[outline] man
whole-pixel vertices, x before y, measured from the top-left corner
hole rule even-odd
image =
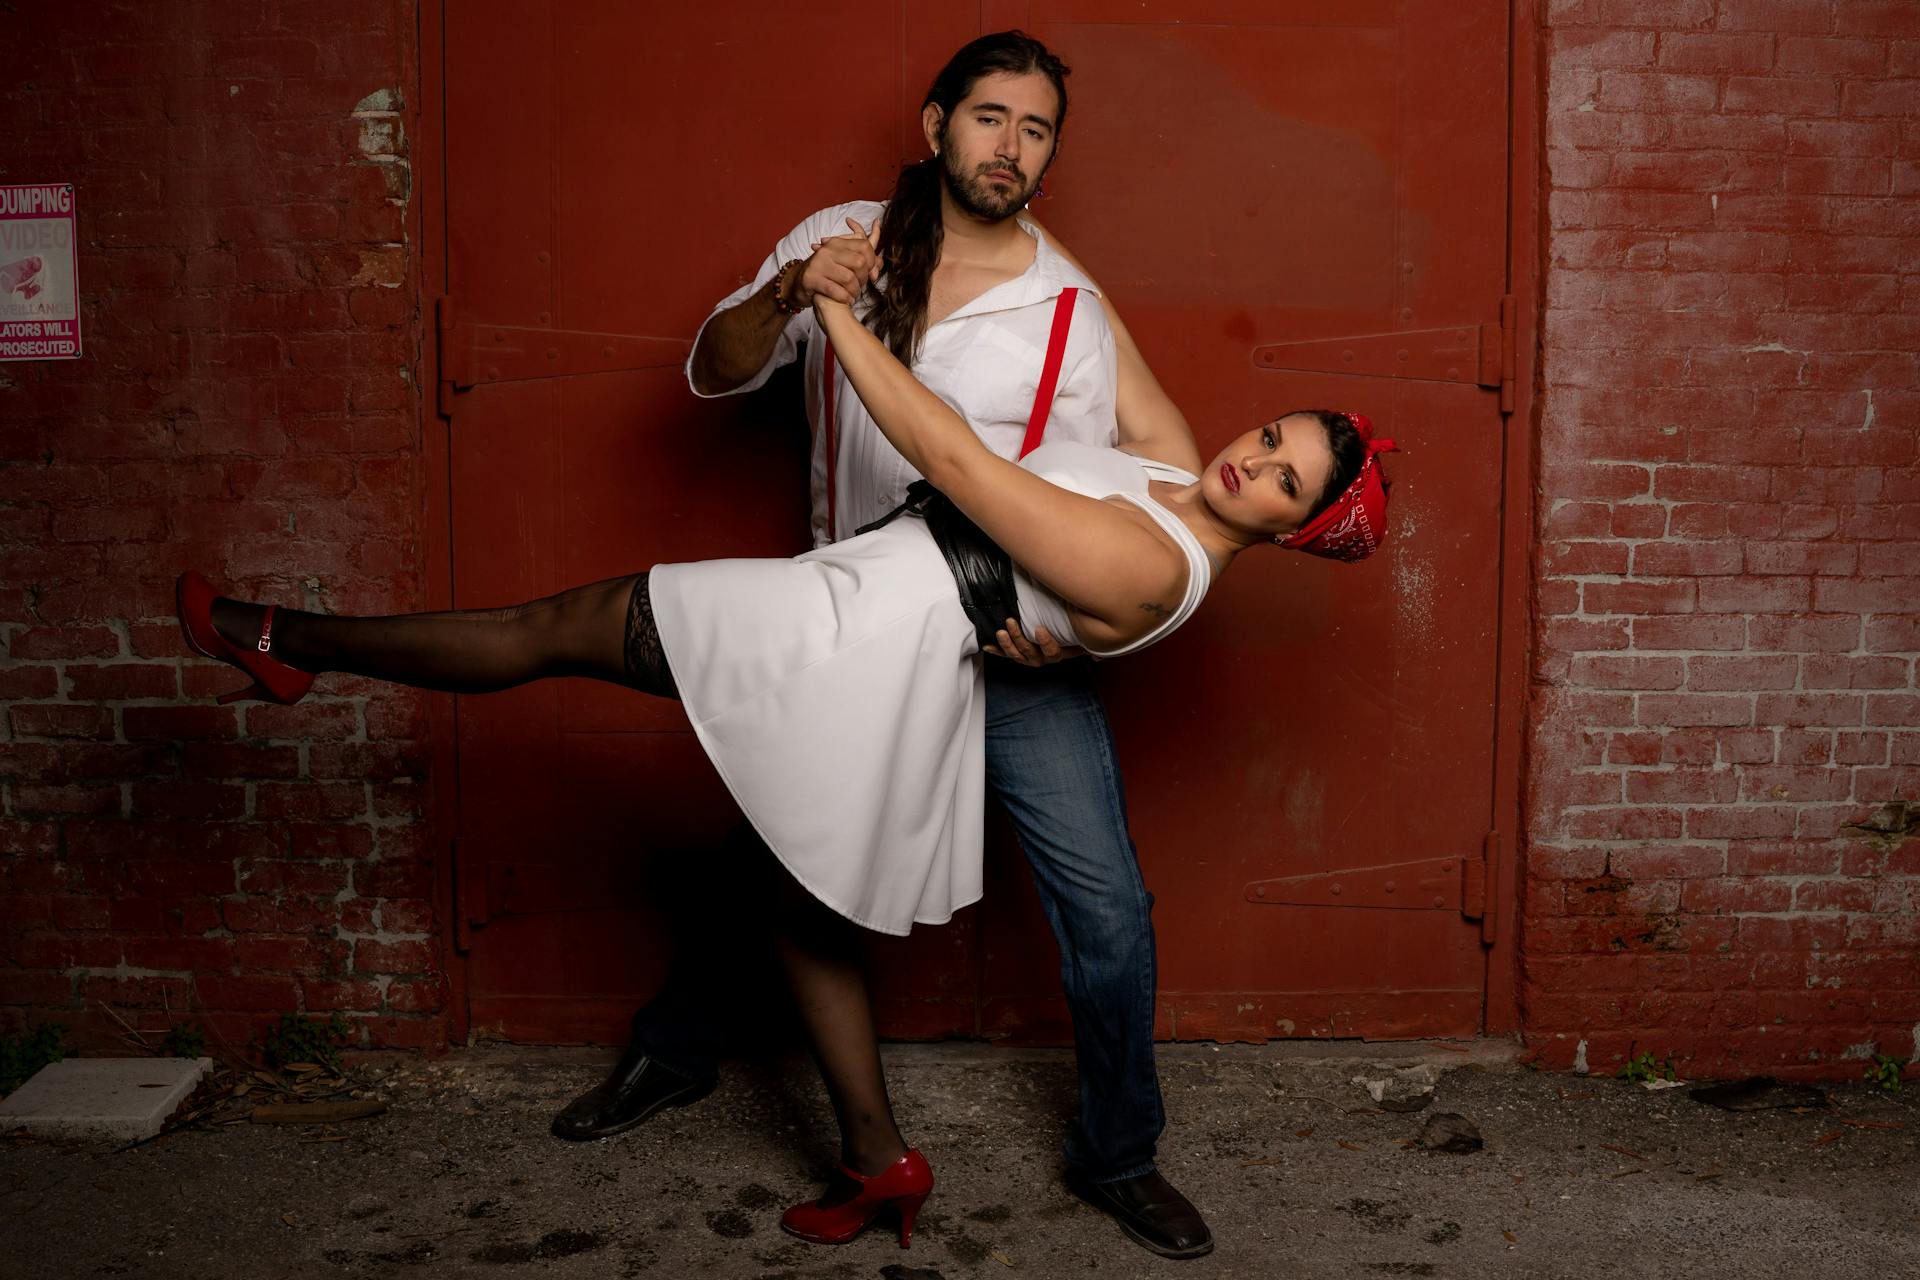
[[[896,506],[916,474],[884,439],[837,369],[809,309],[816,294],[853,304],[878,281],[865,322],[933,391],[954,406],[994,451],[1015,458],[1043,436],[1112,445],[1117,407],[1120,443],[1153,455],[1156,442],[1192,439],[1096,287],[1074,262],[1018,218],[1054,157],[1066,105],[1065,68],[1041,43],[1013,31],[980,38],[958,52],[929,88],[922,119],[931,158],[904,170],[889,204],[861,200],[817,212],[784,236],[750,283],[723,300],[702,328],[686,368],[691,388],[702,397],[751,391],[805,348],[806,404],[814,427],[811,485],[815,545],[843,538]],[[1155,1142],[1165,1123],[1152,1049],[1155,960],[1150,908],[1128,829],[1111,736],[1085,660],[1051,664],[1063,654],[1044,633],[1026,639],[1010,624],[988,673],[987,777],[1013,818],[1058,941],[1076,1036],[1081,1104],[1065,1146],[1069,1186],[1148,1248],[1169,1257],[1197,1257],[1213,1248],[1204,1220],[1154,1167]],[[689,1028],[700,1010],[675,984],[635,1019],[633,1044],[611,1077],[556,1117],[555,1134],[584,1139],[616,1132],[710,1090],[715,1069],[709,1040]],[[877,250],[859,232],[881,220]]]

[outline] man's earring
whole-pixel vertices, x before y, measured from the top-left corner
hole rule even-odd
[[[1042,178],[1035,190],[1032,198],[1036,200],[1047,197],[1046,179]]]

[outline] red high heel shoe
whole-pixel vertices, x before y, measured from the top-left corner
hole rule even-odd
[[[901,1248],[910,1248],[911,1235],[919,1211],[933,1189],[934,1179],[928,1163],[917,1150],[910,1150],[879,1174],[869,1178],[843,1166],[840,1172],[861,1188],[851,1200],[827,1208],[816,1201],[790,1207],[782,1216],[781,1226],[789,1233],[815,1244],[846,1244],[866,1229],[889,1206],[897,1207],[900,1221],[899,1240]]]
[[[260,636],[252,650],[236,646],[220,635],[211,621],[211,606],[217,594],[205,577],[190,569],[177,580],[176,601],[183,636],[190,647],[203,656],[228,663],[253,678],[253,685],[217,697],[221,705],[250,698],[285,704],[297,703],[308,691],[315,677],[270,657],[272,625],[276,607],[266,606]]]

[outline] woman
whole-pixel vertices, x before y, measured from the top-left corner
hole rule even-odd
[[[197,573],[181,578],[182,627],[195,650],[248,671],[256,685],[228,696],[297,701],[319,671],[343,671],[438,690],[481,693],[551,676],[588,676],[681,700],[707,753],[768,845],[819,903],[790,919],[779,944],[842,1131],[843,1176],[818,1200],[787,1210],[785,1228],[819,1243],[851,1240],[890,1205],[899,1209],[902,1247],[934,1182],[925,1161],[900,1138],[887,1099],[851,922],[891,934],[942,920],[979,896],[983,729],[978,653],[995,638],[956,595],[953,562],[994,553],[947,513],[937,537],[930,521],[898,520],[791,560],[738,560],[664,566],[509,609],[381,618],[334,618],[220,599]],[[1019,465],[992,454],[945,403],[921,386],[845,305],[820,297],[815,306],[845,372],[883,432],[909,463],[1020,567],[1014,576],[1020,619],[1104,657],[1154,643],[1193,613],[1211,582],[1242,549],[1267,541],[1347,560],[1370,554],[1384,531],[1385,481],[1375,455],[1390,449],[1359,416],[1321,411],[1294,413],[1238,437],[1201,476],[1123,452],[1074,444],[1043,445]],[[963,596],[979,585],[957,570]]]

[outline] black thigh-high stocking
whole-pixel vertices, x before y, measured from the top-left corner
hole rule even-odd
[[[859,929],[790,883],[790,895],[776,944],[841,1131],[843,1164],[867,1177],[880,1173],[908,1150],[897,1127],[886,1088],[871,1009]],[[857,1186],[838,1178],[821,1199],[835,1204],[857,1193]]]
[[[461,693],[493,692],[547,677],[570,676],[595,678],[665,697],[679,696],[660,643],[651,605],[647,573],[581,586],[550,597],[507,608],[373,617],[344,617],[278,608],[273,618],[272,655],[289,665],[310,672],[340,671],[422,688]],[[258,639],[264,609],[260,605],[222,598],[213,603],[213,623],[224,639],[248,647]]]

